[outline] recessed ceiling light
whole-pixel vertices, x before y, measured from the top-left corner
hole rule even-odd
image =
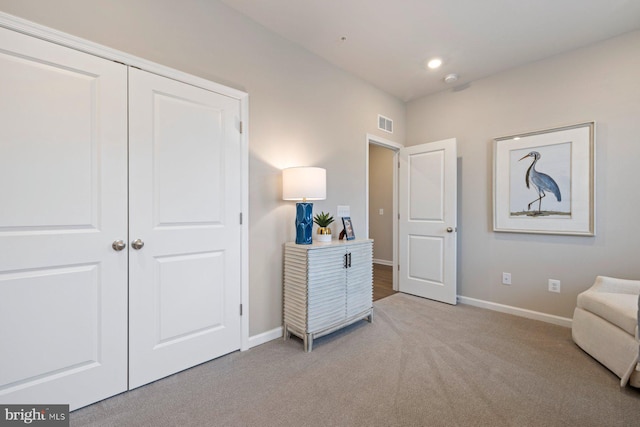
[[[427,64],[428,68],[432,69],[436,69],[440,67],[442,64],[442,60],[439,58],[434,58],[430,60],[429,60]]]

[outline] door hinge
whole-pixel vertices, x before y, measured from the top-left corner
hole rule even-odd
[[[400,271],[400,266],[398,263],[397,268],[397,270]]]
[[[242,134],[243,134],[243,121],[240,121],[239,124],[239,133]]]
[[[243,223],[243,214],[241,211],[239,214],[239,222],[241,226]]]
[[[243,314],[243,306],[244,305],[240,304],[240,316],[244,315]]]

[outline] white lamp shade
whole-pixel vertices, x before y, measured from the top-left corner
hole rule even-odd
[[[324,168],[312,167],[293,167],[282,170],[283,188],[283,200],[326,200],[326,171]]]

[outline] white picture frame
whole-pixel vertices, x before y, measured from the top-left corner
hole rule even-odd
[[[595,121],[540,131],[502,137],[494,139],[493,209],[494,231],[499,232],[532,233],[595,236],[595,158]]]

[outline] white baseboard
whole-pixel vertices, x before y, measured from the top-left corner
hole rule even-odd
[[[477,299],[462,296],[458,295],[458,300],[460,303],[474,306],[491,310],[545,322],[571,328],[572,324],[572,319],[525,309]]]
[[[388,266],[393,266],[393,262],[392,261],[377,259],[374,258],[372,261],[374,264],[378,264]]]
[[[264,332],[260,334],[249,337],[248,344],[249,349],[279,338],[282,338],[283,334],[283,330],[282,327],[278,327],[269,331]]]

